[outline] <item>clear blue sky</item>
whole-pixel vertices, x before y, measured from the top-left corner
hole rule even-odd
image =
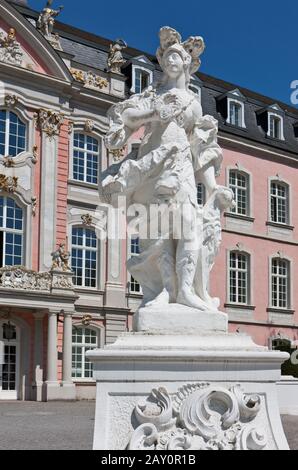
[[[60,17],[61,21],[111,39],[122,38],[131,46],[154,54],[158,44],[157,34],[160,27],[166,25],[174,27],[186,38],[191,35],[203,35],[207,48],[203,56],[201,71],[208,74],[290,104],[290,83],[294,80],[298,80],[298,56],[297,52],[298,36],[298,4],[293,0],[274,1],[270,0],[252,0],[248,1],[234,0],[171,0],[151,0],[144,2],[133,0],[82,0],[55,0],[54,7],[64,3],[64,10]],[[40,10],[47,0],[27,0],[32,8]]]

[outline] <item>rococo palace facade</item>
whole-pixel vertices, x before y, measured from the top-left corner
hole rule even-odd
[[[108,152],[103,140],[109,125],[107,112],[112,105],[146,89],[160,79],[161,72],[155,57],[130,47],[122,41],[111,41],[56,21],[53,33],[40,14],[27,6],[26,1],[12,2],[0,0],[0,278],[0,338],[5,348],[5,364],[0,366],[0,400],[60,400],[90,399],[95,398],[95,383],[92,377],[92,365],[85,357],[86,351],[113,343],[119,334],[132,330],[132,317],[142,299],[140,285],[128,274],[125,260],[139,253],[138,238],[101,240],[97,228],[105,214],[106,203],[100,183],[108,170],[115,174],[123,158],[137,158],[142,133],[135,134],[123,150]],[[221,299],[221,311],[228,313],[231,332],[249,333],[256,343],[273,348],[295,349],[298,345],[298,199],[298,110],[224,81],[199,73],[192,77],[191,90],[200,97],[204,113],[219,120],[219,144],[224,150],[224,166],[218,182],[234,190],[236,206],[223,217],[223,242],[210,287]],[[198,185],[198,201],[204,204],[204,186]],[[113,55],[121,61],[113,65]],[[49,10],[55,17],[60,11]]]

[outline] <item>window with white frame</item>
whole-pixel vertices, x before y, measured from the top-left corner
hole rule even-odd
[[[199,183],[197,187],[197,201],[200,206],[204,206],[206,202],[206,189],[204,185],[205,184]]]
[[[287,184],[282,182],[276,181],[271,181],[271,222],[282,224],[289,224],[289,188]]]
[[[74,273],[74,284],[79,287],[96,288],[97,286],[97,270],[98,248],[98,243],[95,230],[90,228],[76,227],[72,227],[72,253],[71,257],[72,265],[72,269]]]
[[[268,133],[270,137],[281,140],[282,138],[283,140],[283,134],[282,129],[283,121],[281,117],[274,114],[269,113],[269,131]]]
[[[78,327],[74,326],[72,332],[72,375],[73,379],[93,379],[93,366],[89,359],[86,356],[86,352],[95,349],[99,347],[98,340],[98,335],[97,330],[89,327]]]
[[[244,114],[244,104],[231,100],[229,100],[229,124],[240,127],[244,127],[244,118],[243,120]]]
[[[0,267],[9,266],[19,266],[23,265],[23,243],[24,221],[23,211],[11,197],[0,196]]]
[[[249,195],[250,190],[249,186],[250,184],[250,180],[248,175],[244,173],[237,170],[230,170],[229,175],[229,188],[233,191],[234,195],[235,203],[235,207],[231,209],[231,212],[236,214],[245,216],[249,216],[250,210],[250,206],[249,202],[250,194]]]
[[[14,157],[18,155],[26,150],[26,126],[20,119],[16,114],[11,111],[7,110],[0,110],[0,156],[9,156]]]
[[[250,256],[246,253],[236,251],[232,251],[229,255],[229,302],[236,304],[248,305],[250,301],[249,291],[250,277]]]
[[[131,238],[130,245],[130,254],[132,257],[137,256],[139,256],[140,252],[140,244],[139,237],[136,236]],[[130,277],[130,285],[129,283],[130,288],[130,292],[134,294],[140,294],[142,293],[140,284],[139,284],[137,280],[136,281],[132,275]]]
[[[190,83],[189,88],[191,91],[200,97],[201,97],[201,90],[200,86],[197,85],[193,83]]]
[[[75,132],[73,140],[73,179],[79,181],[87,183],[96,184],[98,183],[99,159],[99,142],[97,139],[86,134],[80,133]]]
[[[134,84],[134,89],[135,93],[142,93],[150,84],[150,73],[144,70],[139,68],[135,68],[134,75],[135,79]]]
[[[279,258],[276,258],[271,260],[271,307],[277,308],[286,309],[290,308],[290,264],[288,260],[283,259]]]

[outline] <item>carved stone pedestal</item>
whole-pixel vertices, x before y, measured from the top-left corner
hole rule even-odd
[[[256,450],[289,449],[282,427],[277,400],[276,382],[280,379],[281,364],[289,357],[286,353],[270,352],[265,348],[255,345],[249,336],[239,334],[211,333],[191,335],[130,333],[122,335],[114,345],[87,354],[94,364],[94,376],[97,381],[97,399],[94,440],[94,450],[123,450],[127,448],[134,450],[192,450],[215,449],[231,450],[252,449]]]

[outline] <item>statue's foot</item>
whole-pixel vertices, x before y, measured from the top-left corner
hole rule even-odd
[[[155,299],[145,304],[147,305],[144,306],[149,307],[155,307],[169,304],[169,295],[167,291],[165,290],[163,290]]]
[[[189,289],[188,291],[184,289],[179,292],[177,299],[177,303],[183,305],[203,311],[205,311],[210,310],[210,306],[209,306]]]

